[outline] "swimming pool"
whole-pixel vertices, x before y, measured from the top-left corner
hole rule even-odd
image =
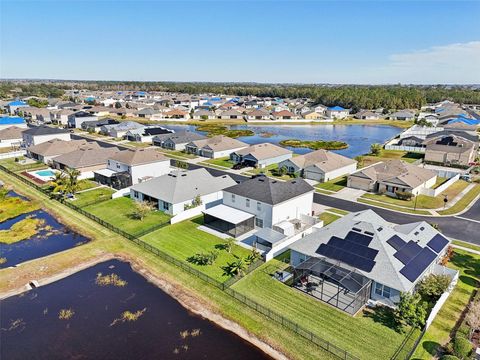
[[[40,171],[36,171],[35,174],[42,177],[51,177],[55,176],[55,172],[54,172],[51,170],[42,170]]]

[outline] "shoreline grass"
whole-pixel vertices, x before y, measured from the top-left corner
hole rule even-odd
[[[43,220],[36,218],[28,218],[28,217],[12,225],[11,229],[4,230],[0,230],[0,243],[11,244],[26,240],[30,238],[38,233],[40,227],[44,224]]]

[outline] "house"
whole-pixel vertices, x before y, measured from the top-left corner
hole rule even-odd
[[[154,149],[130,149],[117,152],[108,158],[106,168],[94,171],[94,177],[96,181],[102,184],[110,186],[116,189],[122,189],[133,185],[151,178],[161,176],[167,174],[171,171],[170,166],[170,160]]]
[[[290,262],[294,269],[293,286],[302,291],[307,292],[312,296],[351,314],[355,314],[368,303],[390,306],[395,306],[399,301],[401,292],[413,293],[417,284],[428,274],[447,274],[453,279],[458,272],[443,267],[439,263],[451,242],[428,223],[423,221],[401,225],[396,225],[386,221],[371,209],[359,212],[350,213],[290,245]]]
[[[94,121],[98,120],[98,117],[89,113],[89,112],[81,110],[73,113],[68,116],[67,126],[71,128],[81,128],[81,124],[84,122],[89,121]]]
[[[343,119],[349,116],[350,111],[340,106],[335,106],[333,107],[328,107],[326,111],[326,115],[328,118]]]
[[[270,112],[264,109],[255,109],[248,112],[245,117],[247,121],[270,120],[271,120],[271,117]]]
[[[22,108],[21,112],[24,117],[31,119],[32,122],[43,123],[51,123],[50,109],[33,107],[28,106],[30,107],[26,107]]]
[[[264,168],[272,164],[276,164],[292,157],[292,151],[271,143],[263,143],[261,144],[256,144],[231,153],[230,158],[234,164],[242,164],[257,168]]]
[[[163,113],[164,117],[168,119],[183,119],[187,118],[188,114],[188,112],[178,109],[171,109],[173,110]]]
[[[141,118],[145,118],[149,119],[154,115],[158,113],[159,113],[159,111],[155,109],[149,107],[145,107],[147,108],[144,108],[135,112],[134,115],[135,115]]]
[[[209,120],[216,119],[217,117],[215,113],[213,111],[200,109],[200,110],[195,111],[192,115],[192,119],[197,120]]]
[[[27,156],[38,161],[44,162],[45,164],[49,164],[53,158],[61,155],[66,154],[79,149],[85,146],[89,146],[91,144],[86,140],[72,140],[68,141],[57,139],[53,139],[36,145],[33,145],[27,148]]]
[[[130,189],[130,194],[131,198],[137,201],[147,201],[153,203],[156,208],[172,216],[180,214],[187,208],[195,203],[205,205],[217,202],[222,199],[223,194],[222,190],[237,183],[229,176],[225,175],[217,177],[213,176],[204,168],[199,169],[188,171],[177,171],[133,185]]]
[[[356,172],[349,175],[347,181],[347,187],[379,193],[387,193],[393,195],[398,191],[411,193],[415,195],[419,194],[423,188],[431,188],[436,182],[437,175],[435,171],[416,166],[399,160],[391,160],[383,162],[379,162],[361,169]]]
[[[23,139],[22,134],[26,129],[15,126],[11,126],[4,128],[0,128],[0,148],[8,148],[6,147],[15,148],[20,148]]]
[[[392,113],[393,114],[389,115],[389,119],[394,120],[410,121],[414,120],[415,116],[415,114],[414,113],[407,110],[401,110],[403,111],[399,111]]]
[[[110,114],[111,107],[101,106],[93,106],[89,108],[85,108],[84,110],[92,115],[97,116],[106,116]]]
[[[152,140],[154,146],[158,146],[167,149],[172,150],[183,151],[188,143],[198,140],[208,139],[205,136],[195,133],[187,131],[181,132],[176,132],[172,134],[166,134],[158,136],[154,136]]]
[[[302,228],[302,219],[311,215],[312,211],[314,188],[301,178],[289,181],[279,181],[263,176],[258,176],[241,183],[224,189],[222,204],[204,210],[204,224],[218,231],[223,232],[233,237],[239,237],[257,228],[263,228],[274,229],[282,235],[291,235]]]
[[[323,115],[317,112],[313,111],[309,111],[307,112],[302,114],[303,118],[309,120],[316,120],[325,118],[323,116]]]
[[[0,130],[14,126],[22,128],[28,128],[28,126],[24,118],[20,117],[12,116],[0,116]]]
[[[380,118],[380,115],[372,111],[368,110],[362,110],[358,112],[357,112],[354,117],[357,119],[370,120],[376,120]]]
[[[318,150],[306,154],[297,156],[283,161],[278,164],[279,168],[286,167],[288,174],[298,174],[307,179],[323,182],[355,172],[357,165],[357,161],[330,151],[324,150]]]
[[[70,133],[68,130],[64,129],[55,128],[44,125],[40,126],[32,127],[26,130],[22,133],[23,141],[23,146],[27,148],[33,145],[37,145],[43,142],[50,141],[48,140],[58,139],[66,141],[70,141]]]
[[[74,111],[67,109],[60,109],[56,110],[51,110],[50,113],[50,118],[52,122],[53,123],[67,126],[68,124],[68,117],[74,113]]]
[[[52,159],[52,167],[53,167],[59,170],[63,170],[67,168],[77,170],[82,174],[78,177],[81,179],[94,178],[94,171],[107,168],[107,160],[120,150],[116,147],[101,147],[95,141],[78,149],[56,157]]]
[[[427,137],[422,144],[425,146],[425,162],[437,164],[467,167],[473,162],[474,162],[477,155],[478,145],[478,136],[476,141],[469,139],[462,135],[462,132],[453,132],[443,131]]]
[[[140,128],[127,131],[125,135],[125,139],[136,142],[151,143],[154,136],[159,136],[167,134],[172,134],[174,131],[158,126],[145,126]]]
[[[107,125],[112,125],[119,124],[120,122],[111,118],[106,118],[102,119],[93,121],[86,121],[82,122],[81,126],[82,130],[84,130],[90,132],[98,132],[102,126]]]
[[[298,116],[288,110],[279,110],[281,111],[276,111],[272,112],[272,115],[275,120],[287,120],[298,119]]]
[[[131,121],[126,121],[118,124],[108,125],[104,125],[100,127],[100,133],[106,135],[116,138],[123,138],[126,134],[128,131],[136,129],[142,128],[145,126],[144,125]]]
[[[220,119],[233,120],[239,119],[243,119],[243,114],[240,112],[236,110],[226,110],[222,112],[221,112],[219,116]]]
[[[247,147],[247,144],[235,139],[221,135],[212,137],[193,141],[187,144],[185,147],[186,152],[194,154],[200,156],[211,158],[217,158],[229,156],[232,152],[240,150]]]
[[[27,102],[16,100],[15,101],[9,102],[5,107],[9,114],[16,114],[19,109],[21,110],[22,108],[30,106],[26,103]]]

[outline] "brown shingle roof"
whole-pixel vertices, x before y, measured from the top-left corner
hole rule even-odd
[[[136,165],[152,163],[162,161],[170,161],[164,155],[153,149],[138,149],[134,150],[126,150],[115,153],[110,159],[132,166],[132,165]]]
[[[25,129],[14,126],[11,126],[4,129],[0,130],[0,140],[20,139],[22,138],[22,134]]]

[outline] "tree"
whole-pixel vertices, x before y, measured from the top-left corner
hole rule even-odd
[[[4,199],[6,198],[8,193],[8,189],[4,187],[1,187],[0,190],[0,201],[6,200]]]
[[[55,172],[54,177],[54,179],[50,181],[51,191],[52,193],[57,194],[62,194],[65,192],[66,184],[66,177],[64,172]]]
[[[243,260],[239,259],[233,262],[227,263],[227,265],[221,268],[224,270],[223,276],[242,276],[244,275],[246,270],[246,266]]]
[[[261,258],[261,254],[260,253],[256,248],[252,248],[252,250],[250,254],[245,258],[245,263],[248,265],[250,265],[254,263]]]
[[[468,359],[473,347],[469,340],[466,339],[462,337],[461,337],[456,336],[453,342],[453,351],[455,356],[462,360],[464,359]]]
[[[148,214],[154,210],[154,205],[151,203],[146,201],[142,201],[140,202],[135,202],[135,210],[134,214],[136,218],[142,221]]]
[[[229,253],[231,253],[232,248],[235,243],[235,240],[232,238],[227,238],[225,241],[225,247],[224,245],[225,250]]]
[[[394,312],[395,319],[399,324],[404,323],[413,327],[420,327],[424,325],[426,319],[427,313],[427,303],[422,301],[420,294],[416,293],[412,295],[412,294],[404,292],[400,296],[400,301],[397,305],[397,307]]]
[[[80,176],[81,172],[75,169],[67,168],[64,170],[65,178],[65,190],[67,193],[74,194],[78,191],[79,185],[78,177]]]
[[[379,156],[381,154],[382,146],[382,145],[377,143],[373,143],[372,145],[371,143],[370,151],[371,155],[375,156]]]
[[[117,101],[114,106],[115,106],[115,109],[118,109],[122,107],[122,104],[121,103]]]
[[[426,277],[419,283],[418,288],[418,292],[424,297],[434,300],[438,299],[448,288],[451,282],[451,278],[447,275],[430,274],[430,275]]]
[[[175,163],[176,167],[178,167],[180,169],[187,170],[189,166],[187,162],[179,160],[176,160]]]

